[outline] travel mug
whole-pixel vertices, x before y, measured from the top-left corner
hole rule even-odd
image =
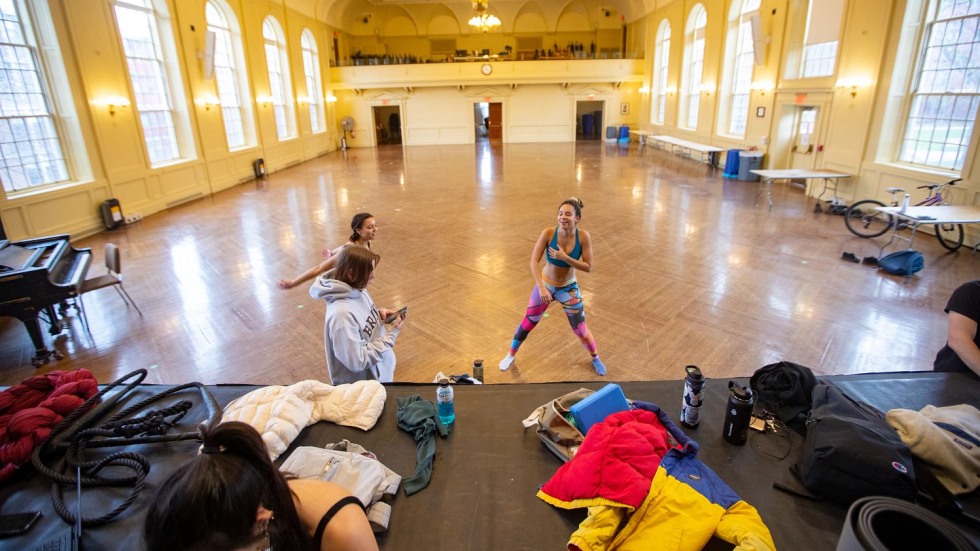
[[[755,396],[750,388],[737,384],[733,381],[729,381],[729,388],[731,392],[727,404],[723,432],[723,438],[734,445],[744,445],[747,439],[748,430],[755,401]]]
[[[697,366],[689,365],[685,367],[686,374],[682,406],[680,420],[682,425],[689,428],[695,429],[699,426],[701,405],[703,400],[703,391],[705,383],[705,379],[700,370]]]

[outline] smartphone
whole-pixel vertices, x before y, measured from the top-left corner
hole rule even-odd
[[[407,313],[408,306],[404,306],[399,310],[397,312],[391,313],[385,318],[384,323],[388,324],[394,322],[398,317]]]
[[[32,511],[28,512],[7,514],[0,515],[0,537],[4,537],[20,535],[26,533],[37,521],[42,515],[41,511]]]

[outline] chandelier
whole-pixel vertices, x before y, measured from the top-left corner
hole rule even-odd
[[[488,0],[475,0],[471,3],[476,14],[467,22],[470,26],[480,30],[485,33],[489,30],[499,27],[501,23],[500,19],[494,15],[486,13],[488,5]]]

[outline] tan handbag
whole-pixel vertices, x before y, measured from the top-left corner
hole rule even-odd
[[[571,420],[570,407],[595,392],[585,388],[581,388],[553,400],[537,408],[522,423],[525,430],[535,425],[537,434],[546,447],[565,462],[571,461],[585,437],[575,426]]]

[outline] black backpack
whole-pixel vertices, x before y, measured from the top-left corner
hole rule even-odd
[[[791,469],[809,491],[846,506],[865,496],[885,496],[914,501],[917,494],[912,454],[894,429],[886,422],[884,414],[870,405],[854,400],[832,385],[820,383],[814,387],[811,412],[808,417],[806,433],[801,461]]]

